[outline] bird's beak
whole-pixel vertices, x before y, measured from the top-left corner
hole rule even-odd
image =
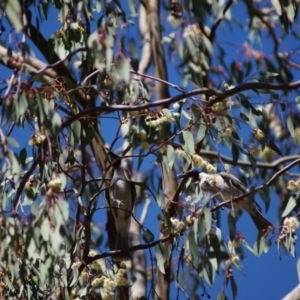
[[[182,177],[186,177],[186,173],[180,173],[182,174],[178,174],[177,177],[179,179],[184,178]]]
[[[190,170],[186,172],[182,173],[178,175],[177,176],[178,179],[183,178],[191,178],[191,177],[195,179],[198,179],[199,173],[197,170],[193,169],[191,170]]]

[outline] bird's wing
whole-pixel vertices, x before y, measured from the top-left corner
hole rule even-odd
[[[225,181],[231,186],[233,186],[242,192],[240,194],[248,192],[249,190],[245,187],[241,181],[234,176],[230,174],[225,172],[221,172],[220,174],[224,180]]]

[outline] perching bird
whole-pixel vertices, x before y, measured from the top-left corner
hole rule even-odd
[[[117,234],[115,250],[123,250],[128,249],[128,233],[130,225],[131,219],[132,210],[134,205],[136,194],[135,185],[130,181],[125,169],[121,165],[120,157],[110,151],[108,154],[112,165],[113,171],[113,175],[109,189],[107,189],[105,195],[115,222]],[[124,256],[121,260],[126,260],[130,258]]]
[[[204,172],[200,172],[194,169],[184,173],[178,175],[178,178],[187,177],[192,177],[194,180],[199,182],[200,189],[204,192],[208,192],[212,194],[214,198],[215,198],[221,202],[232,200],[234,201],[233,204],[236,208],[246,211],[250,216],[258,230],[260,231],[273,230],[273,225],[262,214],[260,208],[256,202],[252,202],[248,198],[235,201],[233,199],[240,196],[250,191],[242,184],[242,182],[232,175],[224,172],[217,174],[208,174]],[[228,203],[229,208],[232,203]]]

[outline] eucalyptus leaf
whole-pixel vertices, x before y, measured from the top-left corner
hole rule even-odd
[[[282,156],[282,154],[280,150],[276,145],[272,139],[271,139],[268,143],[267,145],[278,154],[281,156]]]
[[[17,33],[21,31],[23,27],[22,22],[22,12],[20,4],[21,3],[17,0],[10,0],[6,2],[5,12],[8,18],[13,25]]]
[[[257,256],[259,256],[263,253],[265,246],[265,238],[259,233],[257,240],[258,241],[255,241],[253,249]]]
[[[192,258],[194,266],[198,261],[198,248],[195,237],[195,232],[192,230],[191,229],[188,235],[188,240],[189,248]]]
[[[292,118],[290,115],[287,117],[287,126],[292,137],[296,136],[295,135],[295,131]]]
[[[149,243],[154,241],[154,235],[148,228],[147,230],[143,232],[142,237],[145,243]]]
[[[189,131],[183,131],[183,135],[184,143],[184,149],[189,155],[193,155],[194,153],[194,146],[195,148],[193,136],[191,132]]]
[[[175,160],[175,151],[173,147],[174,146],[168,145],[167,146],[167,153],[168,165],[170,169],[173,167]]]
[[[161,273],[165,274],[164,259],[164,250],[163,252],[164,245],[160,243],[155,246],[155,255],[157,263],[157,265]]]
[[[15,148],[19,148],[20,145],[19,144],[13,137],[7,136],[6,139],[8,144],[13,147]]]
[[[207,131],[207,126],[203,124],[200,124],[199,128],[197,133],[196,142],[197,143],[203,140],[203,139],[206,135]]]
[[[295,196],[293,195],[291,195],[282,214],[282,218],[286,217],[296,206],[297,204],[297,200]]]
[[[300,283],[300,258],[298,258],[297,263],[297,268],[298,280]]]
[[[77,120],[75,120],[71,125],[69,128],[70,130],[70,141],[71,145],[75,146],[79,144],[80,140],[81,130],[81,125],[79,121]]]
[[[233,164],[236,164],[239,158],[239,147],[234,143],[232,143],[231,151],[232,153]]]
[[[26,164],[27,152],[26,148],[24,148],[20,151],[19,158],[20,162],[23,168]]]

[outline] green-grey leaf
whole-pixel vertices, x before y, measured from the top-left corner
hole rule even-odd
[[[225,295],[224,291],[221,291],[217,296],[217,300],[228,300],[227,296]]]
[[[8,18],[14,27],[16,31],[16,32],[20,32],[22,29],[21,14],[21,9],[20,2],[17,0],[9,0],[6,5],[5,12]]]
[[[196,141],[197,142],[203,141],[201,140],[205,137],[207,130],[207,126],[203,124],[202,123],[199,127],[197,134]]]
[[[239,158],[239,147],[234,143],[232,143],[231,151],[232,153],[233,164],[236,164]]]
[[[198,247],[196,243],[195,237],[195,233],[193,229],[189,231],[188,237],[189,249],[193,260],[193,264],[196,264],[198,260]]]
[[[212,216],[211,212],[209,208],[205,207],[203,210],[204,216],[205,234],[208,234],[210,232],[211,228],[212,220]]]
[[[63,200],[58,199],[56,202],[55,210],[54,215],[55,213],[55,218],[58,224],[62,224],[67,222],[69,215],[69,207],[68,202],[67,202]]]
[[[80,141],[81,127],[81,123],[77,120],[73,122],[70,127],[70,139],[71,139],[70,143],[74,146],[78,145]]]
[[[26,148],[24,148],[20,151],[19,158],[20,162],[23,167],[27,164],[26,163],[27,153]]]
[[[44,240],[45,241],[49,241],[50,236],[50,232],[51,228],[49,220],[46,218],[45,218],[42,223],[41,226],[41,234]]]
[[[258,241],[255,241],[253,249],[257,256],[260,256],[264,250],[265,246],[265,238],[263,237],[259,234],[257,240]]]
[[[290,115],[287,117],[287,126],[292,137],[296,136],[295,135],[295,133],[292,117]]]
[[[237,291],[238,291],[237,285],[233,276],[231,276],[230,279],[231,288],[233,296],[233,298],[234,300],[237,295]]]
[[[297,204],[296,198],[293,194],[289,199],[284,211],[282,214],[282,218],[287,216],[296,206]]]
[[[297,269],[298,279],[300,283],[300,258],[298,258],[297,263]]]
[[[52,118],[52,130],[53,134],[57,135],[59,133],[61,126],[61,119],[60,115],[56,112],[54,112]]]
[[[7,136],[6,139],[8,144],[13,147],[15,148],[19,148],[19,143],[13,138],[9,136]]]
[[[270,140],[268,144],[268,146],[278,154],[281,156],[282,156],[282,154],[280,150],[273,141],[274,140]]]
[[[175,158],[175,151],[173,147],[174,146],[168,145],[167,146],[167,156],[169,168],[172,168],[174,164]]]
[[[118,77],[119,75],[120,79],[125,81],[125,83],[128,83],[130,78],[130,65],[129,61],[123,54],[119,54],[117,57],[116,62],[116,70],[118,73]]]
[[[183,138],[185,143],[184,144],[184,149],[188,154],[193,155],[194,153],[194,141],[192,133],[189,131],[183,131]]]
[[[160,243],[155,246],[155,254],[157,262],[157,265],[159,269],[161,272],[161,273],[165,274],[164,261],[163,249],[164,245]]]
[[[147,230],[143,232],[142,237],[145,243],[149,243],[153,241],[154,241],[154,236],[152,232],[148,229]]]

